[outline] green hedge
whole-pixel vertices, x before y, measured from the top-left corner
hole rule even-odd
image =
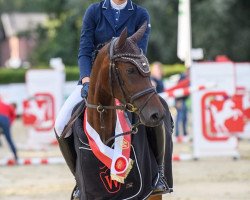
[[[163,65],[163,70],[164,78],[166,78],[175,74],[183,73],[186,69],[184,65],[180,64],[176,64],[172,65]]]
[[[27,70],[25,69],[12,69],[0,68],[0,84],[15,83],[21,83],[25,82],[25,74]],[[177,64],[173,65],[164,65],[163,67],[164,77],[166,78],[172,75],[180,73],[184,71],[185,69],[186,68],[182,65],[180,64]],[[67,66],[65,72],[66,70],[66,79],[67,81],[71,81],[78,80],[79,78],[79,72],[78,67],[74,66]],[[33,69],[42,69],[47,68],[49,67],[40,66]]]
[[[0,84],[17,83],[24,83],[25,81],[25,74],[27,70],[25,69],[12,69],[0,68]],[[66,67],[66,79],[67,81],[71,81],[78,80],[79,78],[79,72],[77,67]],[[48,67],[37,67],[35,68],[31,68],[34,69],[48,69]]]
[[[0,84],[11,83],[20,83],[25,82],[25,74],[26,70],[24,69],[6,69],[1,68],[0,71]]]
[[[73,66],[71,67],[66,67],[66,71],[65,69],[66,75],[66,81],[80,80],[79,79],[79,71],[78,67],[73,67]]]

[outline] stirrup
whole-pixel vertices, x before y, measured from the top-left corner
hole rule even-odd
[[[163,165],[159,165],[159,178],[157,182],[154,187],[154,191],[153,189],[152,195],[156,195],[170,193],[172,192],[167,183],[166,179],[164,175],[164,167]]]
[[[77,185],[76,185],[73,190],[71,196],[71,200],[80,200],[80,191]]]
[[[168,193],[172,192],[171,191],[168,186],[165,180],[161,177],[160,177],[154,188],[154,191],[153,189],[152,195],[160,195]]]

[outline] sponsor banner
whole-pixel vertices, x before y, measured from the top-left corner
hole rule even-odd
[[[63,102],[63,89],[65,78],[64,72],[53,70],[29,70],[26,74],[26,83],[28,96],[29,98],[23,102],[23,120],[24,124],[29,126],[29,134],[28,145],[30,146],[40,144],[51,144],[55,139],[55,135],[53,129],[56,116]]]
[[[16,103],[17,105],[16,113],[19,115],[21,115],[23,112],[22,102],[26,99],[28,98],[28,96],[25,84],[23,83],[17,83],[13,84],[1,84],[0,87],[0,95],[3,100],[8,103]]]
[[[27,99],[29,98],[27,88],[25,83],[15,83],[11,84],[0,84],[0,94],[1,98],[3,98],[5,102],[10,103],[16,103],[17,105],[17,109],[16,111],[18,115],[22,115],[23,113],[23,102],[28,100]],[[65,101],[77,85],[77,80],[75,81],[70,81],[66,82],[63,86],[63,101]]]
[[[215,84],[215,87],[205,89],[191,94],[192,104],[192,115],[194,139],[194,157],[198,158],[205,156],[229,156],[238,157],[237,143],[237,137],[231,133],[242,128],[237,124],[241,122],[241,112],[238,105],[237,99],[235,96],[235,78],[234,63],[214,63],[194,63],[191,69],[191,86],[196,87],[200,85],[205,85],[209,83]]]
[[[241,112],[241,114],[240,119],[241,117],[240,124],[237,126],[240,126],[240,130],[236,131],[240,131],[238,135],[242,138],[250,138],[250,78],[249,80],[250,74],[250,63],[235,63],[235,78],[236,90],[235,101],[237,101],[237,104]]]
[[[31,126],[37,131],[48,131],[52,129],[53,129],[55,118],[55,101],[53,95],[49,93],[36,93],[33,97],[23,102],[23,106],[24,110],[22,118],[23,120],[23,124],[26,125]]]

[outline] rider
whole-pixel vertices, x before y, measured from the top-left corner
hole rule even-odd
[[[130,0],[103,0],[103,1],[90,5],[85,14],[82,27],[80,41],[80,45],[78,57],[78,63],[80,71],[80,80],[78,85],[66,101],[60,111],[55,123],[55,130],[58,136],[60,136],[69,120],[73,109],[76,104],[80,102],[83,98],[87,98],[91,71],[93,58],[98,46],[112,39],[112,37],[118,37],[126,26],[127,27],[129,36],[136,32],[146,20],[148,23],[148,27],[142,39],[138,44],[139,48],[141,48],[144,54],[146,54],[150,29],[149,15],[146,9],[135,4]],[[155,187],[155,193],[164,193],[169,192],[168,186],[164,176],[164,161],[165,155],[166,133],[164,123],[157,127],[147,129],[150,131],[150,142],[158,164],[160,177],[158,182]],[[65,137],[69,136],[72,133],[68,132]]]

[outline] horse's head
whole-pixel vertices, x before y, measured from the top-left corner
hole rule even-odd
[[[107,85],[110,85],[106,89],[110,95],[118,99],[127,106],[128,110],[132,111],[139,115],[140,121],[144,124],[148,126],[155,126],[159,124],[162,119],[164,115],[164,109],[157,94],[154,88],[151,83],[150,76],[149,64],[147,58],[143,54],[142,50],[137,46],[137,42],[141,39],[145,32],[147,27],[147,23],[144,23],[140,29],[134,34],[130,37],[127,37],[127,29],[124,29],[120,36],[120,37],[114,39],[108,44],[104,50],[109,51],[109,55],[105,61],[109,60],[109,65],[106,64],[106,73],[109,78],[107,79],[108,81]]]

